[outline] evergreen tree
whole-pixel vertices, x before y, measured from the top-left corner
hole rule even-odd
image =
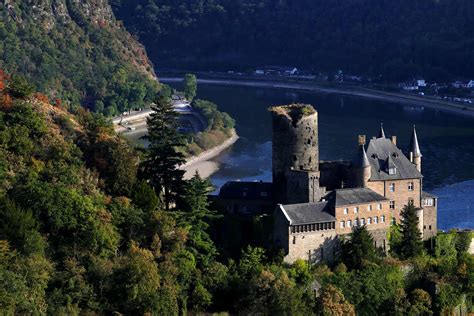
[[[152,107],[153,112],[147,120],[148,134],[143,138],[150,142],[149,146],[146,150],[144,160],[141,165],[141,173],[143,178],[147,180],[155,189],[158,196],[162,197],[166,210],[170,210],[170,205],[176,200],[176,196],[183,186],[183,179],[184,171],[179,169],[179,166],[185,162],[184,155],[177,149],[184,145],[184,138],[177,132],[178,126],[178,113],[174,110],[169,98],[160,95],[156,101],[156,105]]]
[[[349,268],[358,270],[362,268],[366,265],[366,262],[374,261],[378,258],[378,254],[376,249],[374,245],[374,239],[365,226],[358,226],[354,227],[352,232],[349,236],[349,239],[342,244],[343,257],[344,262]]]
[[[414,205],[411,203],[404,207],[401,213],[402,220],[400,225],[402,233],[402,238],[400,248],[400,256],[405,259],[417,256],[421,253],[423,249],[423,245],[420,231],[418,228],[419,221],[418,217],[416,213],[417,210]]]
[[[197,79],[195,75],[193,74],[186,74],[184,80],[183,79],[184,87],[184,91],[185,97],[188,101],[192,101],[196,95],[197,87]]]
[[[208,195],[212,190],[212,185],[208,179],[202,179],[197,171],[195,176],[187,182],[184,188],[184,193],[180,202],[180,210],[184,212],[181,214],[180,219],[184,226],[188,228],[188,242],[192,251],[194,256],[202,263],[206,266],[217,252],[214,244],[208,233],[209,225],[210,221],[218,217],[215,212],[209,209]]]

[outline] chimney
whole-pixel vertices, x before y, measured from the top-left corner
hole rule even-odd
[[[359,135],[358,138],[358,144],[361,145],[365,145],[366,143],[366,136],[364,135]]]
[[[394,145],[396,146],[397,144],[397,136],[391,136],[391,140]]]

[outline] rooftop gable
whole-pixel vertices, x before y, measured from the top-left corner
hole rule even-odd
[[[320,202],[316,203],[307,203],[299,204],[283,205],[279,205],[280,210],[284,213],[285,217],[290,221],[290,225],[295,225],[308,224],[330,222],[334,222],[335,218],[330,214],[326,210],[329,202]]]

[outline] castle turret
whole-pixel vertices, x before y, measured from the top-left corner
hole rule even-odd
[[[371,176],[371,168],[367,154],[365,148],[365,136],[361,135],[363,136],[359,136],[359,146],[357,154],[353,162],[354,163],[356,178],[356,185],[359,187],[367,187]]]
[[[379,132],[378,137],[379,138],[386,138],[385,131],[384,133],[383,123],[381,123]]]
[[[409,156],[409,160],[413,163],[414,163],[418,171],[421,173],[422,154],[420,150],[415,126],[414,125],[412,136],[408,150]]]
[[[273,144],[272,148],[273,180],[275,202],[286,204],[314,202],[320,201],[324,193],[319,186],[319,181],[320,175],[319,170],[318,115],[316,110],[311,105],[295,104],[293,105],[272,107],[270,110],[273,118]]]

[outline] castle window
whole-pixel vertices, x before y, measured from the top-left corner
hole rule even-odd
[[[351,220],[348,220],[347,223],[347,227],[351,227],[352,225],[352,224]]]
[[[367,225],[370,225],[372,223],[372,219],[370,218],[371,217],[367,218]]]
[[[380,218],[381,223],[385,223],[385,217],[383,214]]]
[[[389,186],[390,193],[391,192],[395,192],[395,183],[391,183]]]
[[[342,221],[340,223],[340,228],[345,228],[345,223],[346,222]]]
[[[381,210],[382,209],[382,205],[383,204],[379,203],[377,205],[377,210]]]
[[[430,224],[429,226],[429,230],[432,230],[432,226]]]
[[[360,225],[363,226],[365,225],[365,218],[362,218],[360,221]]]
[[[354,225],[355,227],[359,226],[359,220],[357,219],[354,220]]]
[[[390,209],[395,209],[395,201],[391,200],[393,201],[390,201]]]
[[[343,210],[345,215],[348,214],[348,208],[344,208],[344,210]]]
[[[373,220],[374,224],[378,224],[378,218],[376,215]]]
[[[395,175],[396,173],[396,168],[389,168],[389,175]]]
[[[393,216],[391,220],[391,225],[396,225],[396,220]]]
[[[434,206],[434,199],[430,198],[426,199],[424,199],[424,206]]]
[[[414,183],[413,182],[409,182],[408,185],[408,189],[409,191],[413,191],[414,189]]]
[[[414,205],[414,199],[412,198],[408,198],[408,205]]]
[[[356,215],[359,211],[359,207],[354,207],[354,212]]]
[[[368,211],[372,211],[372,205],[368,205]]]
[[[296,244],[296,236],[293,236],[293,244]]]
[[[423,229],[426,230],[426,225],[425,226],[424,224]]]

